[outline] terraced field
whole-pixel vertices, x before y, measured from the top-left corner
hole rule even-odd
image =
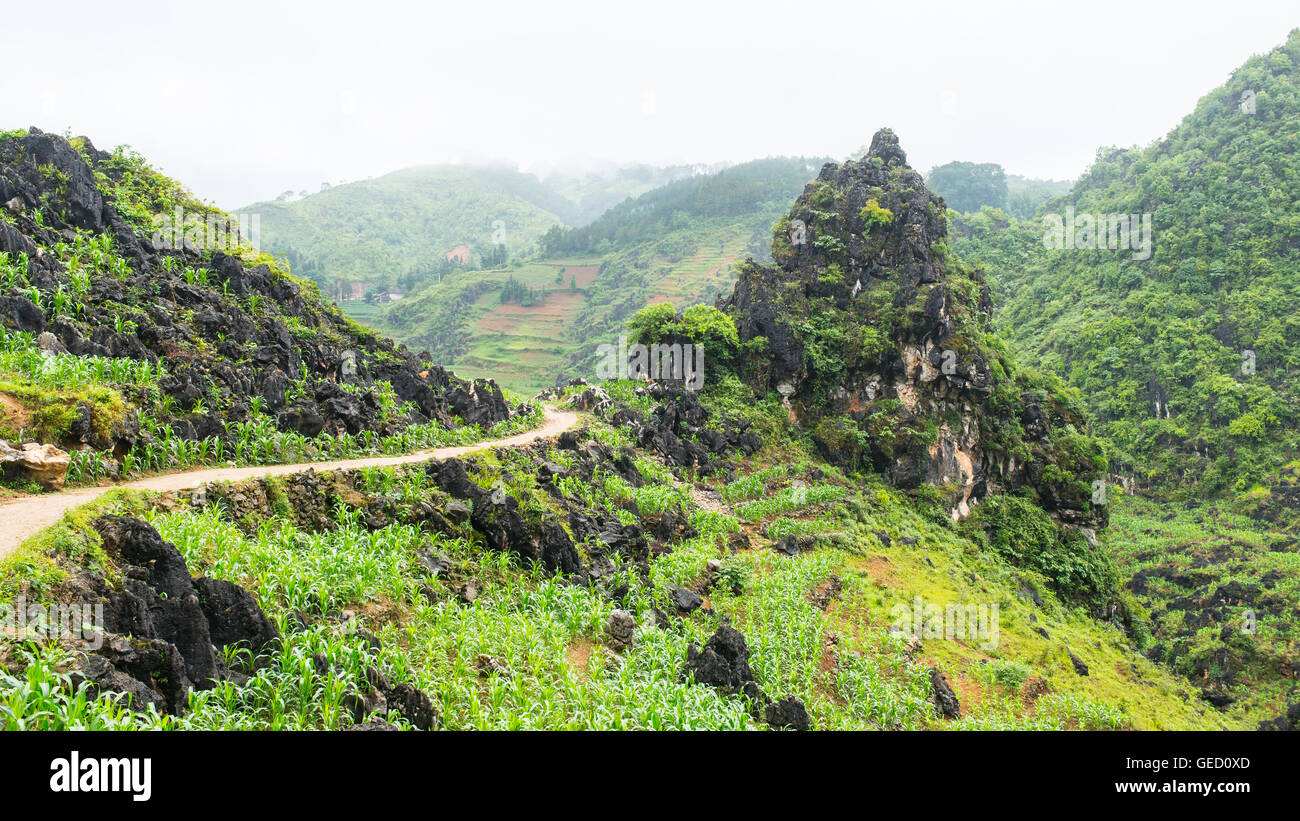
[[[374,327],[417,350],[430,349],[435,361],[470,377],[486,377],[525,395],[552,385],[581,346],[592,341],[578,332],[584,311],[589,317],[606,315],[609,309],[599,298],[591,305],[593,284],[622,294],[642,292],[645,304],[669,302],[680,308],[698,304],[711,304],[735,282],[734,264],[745,256],[753,227],[739,223],[713,226],[703,235],[669,236],[658,249],[653,243],[637,250],[590,258],[537,261],[502,269],[459,273],[387,309],[376,309],[363,303],[344,303],[343,308],[358,321]],[[501,302],[501,287],[511,278],[540,295],[537,303]],[[635,283],[600,280],[600,273],[605,262],[633,272]],[[681,246],[686,238],[694,251],[678,259],[663,249]],[[454,309],[446,309],[475,284],[479,288]]]
[[[712,303],[717,295],[729,290],[735,281],[735,274],[732,265],[744,256],[746,244],[739,233],[734,237],[727,238],[718,244],[702,247],[690,258],[674,263],[661,256],[654,262],[654,270],[663,272],[655,285],[655,291],[647,298],[647,304],[668,301],[680,308],[695,304]]]
[[[599,271],[599,264],[567,265],[563,263],[534,263],[515,270],[487,272],[490,276],[503,282],[510,276],[527,286],[545,292],[540,303],[527,306],[500,302],[499,290],[487,291],[474,303],[469,328],[473,340],[469,354],[459,359],[457,365],[463,371],[495,379],[502,384],[519,386],[521,392],[531,394],[555,382],[555,375],[570,351],[569,331],[583,303],[583,289],[591,285]],[[557,273],[563,280],[557,284]]]
[[[586,289],[596,281],[600,270],[600,259],[529,263],[520,268],[474,274],[497,284],[510,277],[531,288],[545,291],[540,304],[501,303],[498,286],[480,295],[471,308],[466,328],[471,338],[468,355],[457,358],[454,364],[459,372],[478,377],[489,377],[512,389],[528,395],[553,384],[558,373],[583,340],[575,339],[573,329],[587,297]],[[704,245],[689,258],[673,261],[659,254],[649,268],[646,304],[668,301],[679,307],[712,302],[735,282],[732,264],[743,255],[745,243],[739,231]],[[562,278],[562,284],[556,284],[557,271]]]
[[[383,308],[369,316],[362,312],[351,313],[361,322],[383,328],[414,349],[431,348],[435,358],[457,367],[458,372],[496,379],[502,385],[513,386],[523,393],[533,393],[550,384],[573,347],[569,332],[584,300],[584,290],[594,282],[601,268],[598,260],[531,262],[518,267],[459,273],[392,307],[404,314],[399,318]],[[538,300],[529,305],[501,301],[502,286],[511,279],[533,292]],[[432,340],[450,335],[465,341],[456,355],[445,355]],[[447,312],[446,307],[468,293],[467,302]],[[433,311],[441,309],[445,312],[435,316]]]

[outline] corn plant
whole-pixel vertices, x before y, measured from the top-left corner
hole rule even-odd
[[[799,520],[782,516],[774,520],[765,527],[764,533],[769,539],[778,540],[787,535],[805,536],[826,533],[834,531],[838,528],[838,523],[834,520],[822,518],[810,520]]]
[[[785,475],[787,469],[783,466],[774,466],[746,475],[720,488],[720,494],[725,501],[732,503],[756,498],[767,494],[767,484]]]
[[[0,252],[0,290],[16,290],[28,286],[27,276],[29,269],[29,260],[25,252],[10,253],[6,252]]]
[[[843,487],[831,484],[820,484],[807,487],[790,487],[773,496],[748,502],[738,506],[735,511],[739,517],[748,521],[759,521],[770,517],[829,502],[842,498],[846,491]]]
[[[111,453],[92,450],[72,450],[69,454],[70,462],[66,477],[66,481],[70,484],[93,484],[111,476],[107,460],[111,458]]]
[[[168,718],[158,714],[152,705],[145,711],[132,711],[126,694],[105,694],[95,697],[91,695],[90,683],[84,681],[75,689],[66,670],[75,657],[55,645],[44,646],[28,644],[17,646],[18,657],[25,664],[22,673],[17,676],[0,666],[0,730],[107,730],[150,729],[168,726]]]

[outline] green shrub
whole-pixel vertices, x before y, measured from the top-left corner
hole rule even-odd
[[[1079,531],[1063,532],[1045,511],[1022,497],[994,495],[984,500],[970,520],[973,525],[982,528],[992,549],[1015,565],[1035,570],[1043,574],[1062,595],[1096,605],[1107,601],[1118,590],[1118,574],[1108,554],[1099,546],[1091,545]]]

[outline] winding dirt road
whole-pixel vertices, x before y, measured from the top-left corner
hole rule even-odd
[[[58,521],[65,512],[91,501],[111,489],[118,488],[159,491],[177,491],[195,488],[207,482],[236,481],[299,473],[310,470],[325,471],[396,465],[451,458],[487,448],[521,446],[543,438],[554,436],[576,424],[577,414],[546,405],[543,426],[511,437],[464,446],[452,446],[425,450],[399,456],[235,468],[214,468],[162,475],[125,483],[67,491],[55,494],[24,497],[0,505],[0,559],[8,555],[30,536]]]

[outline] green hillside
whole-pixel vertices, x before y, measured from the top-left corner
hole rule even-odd
[[[681,165],[661,167],[642,164],[635,164],[615,169],[584,174],[570,173],[555,173],[543,177],[543,184],[567,202],[566,209],[560,212],[566,224],[574,226],[587,225],[623,201],[679,180],[703,172],[701,166]]]
[[[1112,469],[1142,486],[1178,487],[1195,495],[1250,491],[1293,457],[1300,443],[1295,375],[1300,363],[1300,100],[1300,30],[1281,47],[1250,59],[1163,139],[1145,148],[1099,150],[1095,163],[1069,193],[1042,206],[1038,219],[1021,222],[991,208],[956,219],[954,251],[987,267],[997,302],[999,325],[1021,349],[1080,389],[1114,451]],[[1104,221],[1098,228],[1103,249],[1087,249],[1087,233],[1077,234],[1075,247],[1054,250],[1044,246],[1050,216],[1066,217],[1071,208],[1078,223],[1086,215],[1151,215],[1152,253],[1110,248]],[[1253,91],[1253,109],[1242,101]]]
[[[529,262],[513,267],[480,271],[457,271],[413,295],[376,312],[370,321],[378,328],[401,339],[415,349],[429,351],[436,362],[454,363],[458,372],[493,375],[528,395],[555,383],[555,375],[572,351],[571,331],[593,280],[600,271],[600,259],[556,262]],[[524,290],[521,297],[505,292],[509,282],[512,291]]]
[[[512,257],[533,252],[538,238],[551,226],[561,223],[566,201],[543,187],[534,177],[508,169],[491,169],[462,166],[429,166],[402,170],[372,180],[337,186],[292,203],[264,202],[240,210],[261,215],[261,246],[266,250],[288,258],[296,274],[311,278],[333,295],[337,279],[361,281],[375,287],[406,287],[415,278],[437,277],[437,265],[448,251],[461,243],[470,247],[475,262],[481,261],[501,239]]]
[[[240,210],[261,216],[261,246],[288,260],[297,274],[315,280],[330,296],[338,296],[338,281],[365,283],[365,291],[388,289],[412,290],[434,282],[454,268],[485,268],[507,259],[529,257],[538,251],[538,239],[552,226],[585,224],[621,201],[693,173],[691,166],[658,167],[637,165],[584,175],[551,174],[544,181],[509,167],[441,165],[403,169],[375,179],[335,186],[293,202],[260,202]],[[470,248],[471,261],[454,267],[443,261],[446,253],[462,243]],[[370,312],[353,304],[345,306],[351,315],[368,320]]]
[[[779,157],[750,161],[715,173],[676,181],[612,208],[589,225],[566,230],[557,228],[549,231],[542,244],[547,256],[589,253],[610,253],[643,242],[660,239],[672,230],[690,225],[696,218],[737,217],[758,214],[778,214],[783,206],[820,168],[828,158]]]
[[[750,255],[765,259],[772,223],[821,166],[821,158],[774,158],[745,163],[714,173],[677,181],[617,205],[588,226],[568,229],[552,228],[541,240],[543,258],[514,267],[453,273],[364,320],[416,350],[427,349],[435,362],[455,365],[458,372],[492,378],[513,389],[529,393],[554,383],[558,375],[594,377],[592,354],[598,344],[616,335],[625,319],[650,302],[669,302],[679,306],[711,303],[729,291],[736,278],[733,265]],[[540,292],[536,301],[503,303],[500,288],[511,277]]]

